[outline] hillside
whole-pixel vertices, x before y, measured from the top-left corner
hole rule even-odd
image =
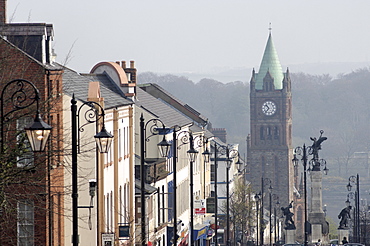
[[[370,112],[368,108],[370,104],[370,71],[367,67],[350,73],[340,75],[335,79],[328,75],[312,75],[301,73],[291,73],[293,101],[293,147],[304,143],[311,144],[309,138],[318,136],[320,130],[324,130],[328,139],[323,145],[320,157],[326,159],[330,171],[328,177],[324,177],[324,185],[328,185],[324,190],[324,203],[328,204],[328,214],[335,218],[347,197],[346,185],[350,176],[360,172],[361,188],[361,193],[367,198],[370,185],[367,181],[369,177],[369,171],[368,159],[354,152],[367,152],[370,147]],[[172,75],[157,75],[153,73],[144,73],[139,75],[139,83],[157,83],[172,94],[193,107],[209,119],[214,127],[223,127],[227,129],[229,143],[239,143],[241,153],[245,152],[245,143],[246,137],[249,132],[249,84],[238,81],[226,84],[212,79],[203,79],[196,83],[186,78]],[[333,204],[332,211],[330,211],[330,204]]]

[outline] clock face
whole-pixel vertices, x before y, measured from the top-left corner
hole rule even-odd
[[[263,103],[262,107],[262,111],[265,115],[270,116],[274,114],[275,114],[276,110],[276,106],[274,102],[270,101],[267,101]]]

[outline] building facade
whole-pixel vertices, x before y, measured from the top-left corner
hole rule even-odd
[[[0,4],[0,88],[5,93],[1,95],[2,107],[7,113],[16,108],[15,112],[1,119],[4,128],[4,138],[0,140],[5,146],[1,153],[0,198],[0,208],[2,212],[0,223],[1,230],[0,235],[0,245],[53,245],[64,237],[63,223],[56,223],[64,212],[63,201],[64,182],[63,177],[63,154],[62,150],[63,142],[62,113],[61,78],[64,69],[53,61],[50,45],[53,33],[53,26],[45,23],[33,24],[7,24],[6,19],[6,1],[2,0]],[[35,118],[36,104],[26,108],[22,108],[23,100],[30,96],[34,97],[31,90],[23,84],[13,84],[13,91],[4,91],[5,85],[12,81],[20,79],[30,81],[39,91],[40,96],[39,107],[43,120],[53,127],[49,142],[45,152],[39,153],[29,153],[27,145],[20,145],[22,137],[22,125],[30,119]],[[19,108],[13,107],[18,103]],[[32,37],[28,34],[32,33]]]
[[[270,184],[273,189],[272,192],[278,196],[282,205],[288,205],[293,198],[294,182],[294,170],[291,162],[292,158],[292,106],[291,83],[288,69],[284,74],[280,63],[270,33],[268,39],[258,74],[253,70],[250,86],[250,137],[248,137],[247,160],[250,171],[248,178],[251,182],[253,188],[257,193],[261,191],[267,192]],[[267,206],[267,202],[263,205]]]

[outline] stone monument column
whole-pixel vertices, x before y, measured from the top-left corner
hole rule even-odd
[[[328,224],[325,219],[325,214],[322,208],[322,174],[321,170],[315,171],[317,170],[312,170],[310,174],[311,178],[311,202],[310,211],[308,216],[308,220],[311,225],[311,242],[316,242],[320,239],[323,244],[328,244],[327,231],[328,233]]]
[[[347,229],[338,229],[338,244],[342,244],[342,240],[344,239],[344,236],[348,242],[349,236],[349,230]]]

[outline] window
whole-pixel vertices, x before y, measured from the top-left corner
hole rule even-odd
[[[109,211],[110,213],[109,208],[110,210],[109,201],[109,192],[106,197],[106,229],[108,233],[109,231],[109,218],[110,220]]]
[[[17,167],[24,167],[28,166],[33,165],[34,160],[34,156],[32,151],[27,136],[26,138],[26,134],[24,131],[24,127],[26,126],[34,120],[30,117],[25,117],[17,119],[17,131],[22,131],[22,133],[18,134],[17,137],[17,141],[20,147],[20,154],[17,158]]]
[[[210,165],[211,169],[211,181],[213,181],[214,183],[215,179],[215,165],[213,164]]]
[[[123,201],[122,196],[122,186],[120,186],[119,189],[119,215],[120,219],[119,220],[121,224],[123,221],[123,214],[122,210],[123,204],[122,199]],[[126,186],[125,189],[126,191]]]
[[[272,134],[271,133],[271,127],[267,126],[269,127],[266,127],[266,131],[267,139],[271,139]]]
[[[23,201],[18,201],[17,207],[18,211],[17,216],[17,226],[18,242],[18,246],[33,246],[34,244],[34,206],[33,201],[25,200],[21,200]]]
[[[121,158],[122,156],[122,142],[121,133],[121,129],[118,129],[118,146],[119,144],[118,149],[118,157]]]
[[[123,158],[126,158],[126,127],[124,127],[123,130]]]
[[[276,125],[274,128],[274,139],[279,139],[279,129]]]
[[[260,139],[263,140],[264,140],[264,128],[262,125],[260,128]]]

